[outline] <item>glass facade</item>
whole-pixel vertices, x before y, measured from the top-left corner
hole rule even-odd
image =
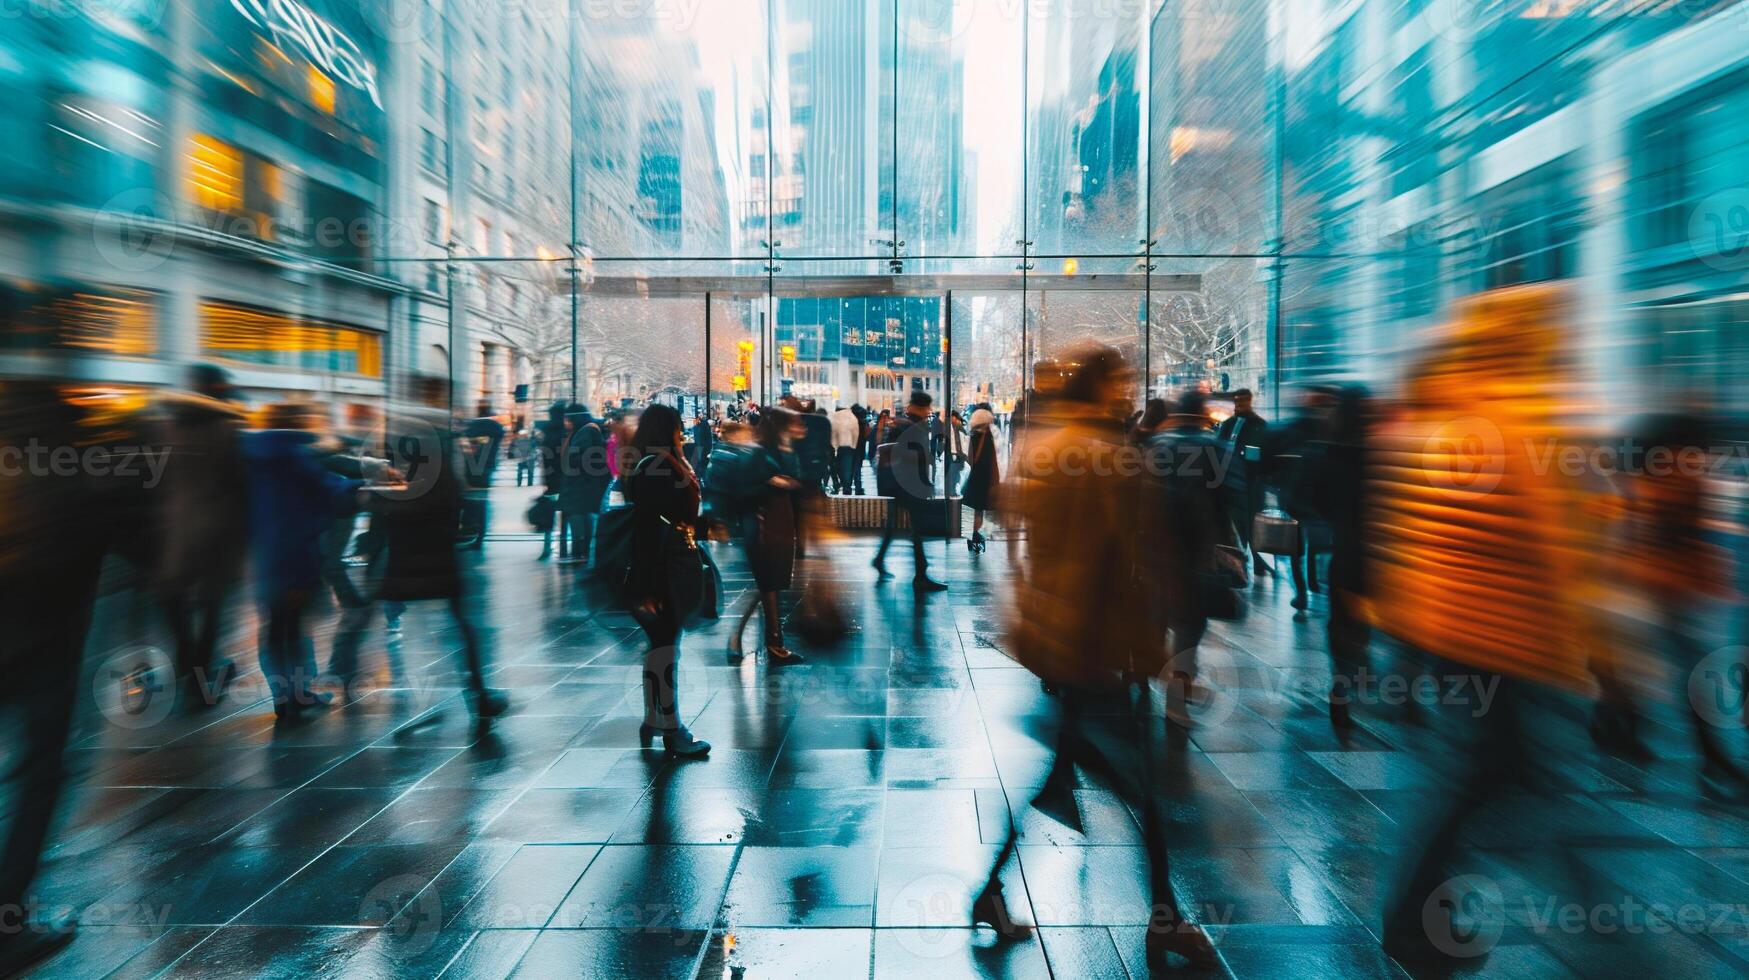
[[[1746,370],[1735,334],[1749,234],[1747,53],[1723,40],[1749,16],[1740,4],[1599,0],[1223,0],[1179,5],[1151,0],[648,0],[626,4],[541,0],[510,9],[430,0],[104,0],[11,19],[0,41],[0,207],[6,211],[7,352],[66,346],[164,366],[212,355],[250,366],[249,390],[389,398],[403,377],[443,373],[461,403],[551,399],[765,401],[787,392],[884,405],[921,386],[959,405],[1025,389],[1034,366],[1088,337],[1118,346],[1138,367],[1138,395],[1187,384],[1258,389],[1268,404],[1297,382],[1342,376],[1389,379],[1423,328],[1473,292],[1530,282],[1567,281],[1598,338],[1593,364],[1629,398],[1692,382],[1722,390]],[[46,296],[106,298],[114,325],[41,326]],[[212,346],[208,310],[253,310],[230,318],[224,345]],[[1693,361],[1723,364],[1697,382]]]

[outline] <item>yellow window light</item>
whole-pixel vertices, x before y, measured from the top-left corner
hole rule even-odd
[[[307,81],[311,105],[332,116],[336,112],[337,92],[334,80],[312,65],[307,68]]]
[[[206,134],[196,134],[191,137],[189,154],[190,166],[188,191],[190,200],[200,207],[221,212],[233,212],[241,208],[243,201],[243,155],[239,149]]]

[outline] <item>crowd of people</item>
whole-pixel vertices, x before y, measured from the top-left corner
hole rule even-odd
[[[11,479],[0,483],[6,517],[0,614],[17,640],[6,647],[7,713],[19,722],[19,765],[9,772],[0,904],[24,902],[55,804],[82,651],[106,555],[131,561],[164,613],[183,702],[193,711],[218,703],[241,670],[217,650],[233,591],[247,581],[258,613],[260,664],[279,723],[293,726],[332,699],[317,678],[351,678],[376,608],[393,633],[408,602],[444,602],[461,633],[468,704],[483,726],[512,706],[488,685],[464,555],[484,542],[499,457],[516,462],[518,484],[540,490],[526,517],[546,540],[540,557],[574,568],[603,603],[628,611],[644,633],[642,745],[703,761],[712,747],[687,728],[679,701],[684,634],[721,593],[712,545],[741,547],[754,585],[729,616],[728,663],[747,662],[746,627],[759,615],[757,659],[773,670],[807,662],[786,637],[781,597],[810,587],[804,563],[824,553],[830,495],[876,495],[889,501],[874,567],[883,579],[894,539],[909,536],[917,597],[948,588],[930,575],[926,545],[952,496],[972,512],[971,555],[1005,540],[1006,649],[1061,706],[1053,763],[1032,807],[1061,813],[1082,772],[1110,783],[1138,815],[1149,865],[1149,962],[1212,963],[1215,947],[1180,906],[1169,869],[1163,739],[1182,738],[1212,693],[1198,660],[1212,621],[1241,619],[1248,588],[1286,563],[1302,619],[1322,592],[1330,676],[1328,719],[1338,735],[1356,728],[1356,682],[1383,643],[1423,658],[1431,671],[1509,693],[1449,760],[1457,785],[1404,867],[1382,935],[1399,959],[1429,956],[1424,904],[1453,857],[1465,814],[1495,792],[1512,767],[1514,725],[1544,689],[1593,692],[1592,735],[1606,751],[1644,755],[1630,657],[1589,629],[1569,587],[1606,580],[1606,563],[1655,608],[1654,645],[1682,669],[1698,661],[1700,605],[1730,594],[1728,568],[1706,530],[1700,474],[1642,464],[1615,472],[1605,489],[1532,471],[1514,440],[1532,433],[1573,440],[1523,398],[1525,381],[1554,387],[1559,339],[1538,331],[1557,315],[1534,295],[1476,307],[1471,327],[1434,351],[1395,401],[1347,383],[1304,388],[1293,419],[1271,425],[1248,393],[1190,387],[1133,409],[1136,378],[1118,350],[1091,344],[1041,365],[1004,429],[989,404],[942,412],[925,390],[890,408],[822,407],[793,398],[691,421],[663,403],[596,417],[586,405],[558,402],[538,425],[505,427],[484,410],[458,423],[441,380],[413,379],[414,400],[365,432],[335,433],[315,406],[292,402],[246,411],[223,371],[207,366],[133,416],[93,424],[49,384],[3,386],[4,446],[43,442],[118,454],[127,446],[168,446],[163,480]],[[1742,767],[1694,712],[1704,787],[1723,798],[1749,791]],[[1697,416],[1664,415],[1641,424],[1642,442],[1677,459],[1712,443]],[[1012,832],[969,913],[1008,939],[1027,932],[1009,913],[999,873],[1016,852]],[[304,624],[314,602],[329,596],[341,614],[330,658],[321,668]],[[1454,412],[1488,419],[1483,442],[1442,436]],[[1499,349],[1543,373],[1501,381]],[[1465,383],[1464,364],[1495,372],[1484,386]]]

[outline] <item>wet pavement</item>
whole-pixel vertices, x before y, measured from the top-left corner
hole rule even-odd
[[[105,599],[88,657],[89,701],[71,757],[74,782],[38,891],[42,905],[84,908],[86,928],[39,976],[786,977],[1141,977],[1148,908],[1136,813],[1089,775],[1079,780],[1076,828],[1025,806],[1045,774],[1058,703],[1001,652],[999,599],[1010,565],[1002,542],[975,560],[960,541],[931,544],[931,561],[953,591],[917,599],[902,579],[879,583],[869,567],[874,537],[838,538],[806,574],[839,587],[854,615],[854,635],[833,649],[794,643],[810,662],[773,673],[755,656],[735,667],[724,658],[726,623],[687,635],[680,705],[694,732],[716,746],[708,762],[679,762],[638,746],[640,636],[623,614],[586,609],[570,568],[536,562],[540,542],[517,528],[528,491],[497,490],[495,529],[476,567],[493,684],[509,692],[515,709],[482,736],[461,701],[459,640],[444,608],[413,606],[399,638],[373,623],[362,680],[332,709],[297,727],[277,727],[254,677],[211,712],[166,712],[163,698],[99,712],[118,655],[157,635],[156,614],[124,592]],[[1204,683],[1188,739],[1159,739],[1174,880],[1187,913],[1215,936],[1226,976],[1451,976],[1404,969],[1380,951],[1376,934],[1398,854],[1444,790],[1444,745],[1412,692],[1355,708],[1359,729],[1339,739],[1324,714],[1323,598],[1296,620],[1285,576],[1256,586],[1249,620],[1216,626],[1203,651]],[[1538,761],[1537,777],[1476,814],[1465,831],[1466,861],[1494,905],[1489,955],[1459,966],[1456,975],[1610,976],[1641,968],[1679,976],[1733,976],[1749,969],[1749,808],[1701,799],[1692,738],[1672,716],[1646,733],[1659,760],[1632,763],[1600,754],[1585,735],[1581,705],[1555,703],[1526,753]],[[968,906],[1015,813],[1023,837],[1003,877],[1016,918],[1040,926],[1033,938],[1008,945],[969,925]],[[1625,944],[1593,915],[1575,929],[1560,924],[1577,875],[1595,896],[1656,907]],[[732,602],[750,583],[736,550],[718,546]],[[227,647],[253,670],[252,621],[235,622]],[[315,646],[325,662],[334,616],[318,616]],[[1166,730],[1157,713],[1145,723],[1150,740]]]

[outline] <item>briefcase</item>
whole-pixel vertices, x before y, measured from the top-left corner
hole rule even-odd
[[[1253,520],[1251,542],[1253,553],[1296,557],[1302,552],[1302,528],[1298,521],[1277,509],[1258,513]]]

